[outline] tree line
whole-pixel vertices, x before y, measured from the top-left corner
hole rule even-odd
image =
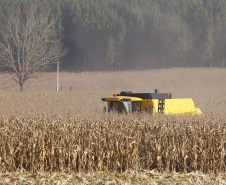
[[[13,8],[19,5],[24,7],[24,9],[29,8],[32,3],[39,7],[43,7],[50,12],[57,20],[54,28],[51,32],[52,36],[62,40],[64,46],[68,48],[68,52],[61,60],[61,70],[70,71],[115,70],[164,68],[173,67],[225,67],[226,39],[226,0],[172,0],[168,1],[164,0],[16,0],[0,0],[0,28],[8,22],[8,17],[12,14]]]

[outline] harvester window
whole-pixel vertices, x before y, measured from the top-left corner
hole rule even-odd
[[[112,102],[108,102],[108,111],[116,111],[116,112],[128,114],[129,110],[128,107],[130,106],[126,105],[131,102],[116,102],[110,101]]]

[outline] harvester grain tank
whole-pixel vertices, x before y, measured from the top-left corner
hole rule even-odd
[[[184,114],[196,114],[201,115],[202,113],[200,109],[195,107],[194,101],[190,98],[176,99],[172,99],[172,98],[171,94],[165,93],[159,93],[157,89],[155,89],[155,93],[134,93],[131,91],[123,91],[119,94],[115,94],[111,97],[102,98],[102,101],[106,101],[107,103],[107,108],[108,112],[112,111],[116,111],[120,113],[130,114],[134,112],[148,112],[154,114],[154,113],[165,114],[177,114],[175,115]]]

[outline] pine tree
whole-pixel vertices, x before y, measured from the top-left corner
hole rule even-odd
[[[106,60],[107,64],[111,66],[111,70],[113,71],[114,70],[115,56],[115,45],[114,47],[115,41],[112,35],[109,37],[107,48],[106,51]]]
[[[211,1],[209,1],[207,5],[207,7],[206,11],[208,11],[207,25],[206,32],[204,39],[205,39],[204,42],[204,51],[203,58],[207,61],[209,61],[211,69],[213,66],[213,57],[214,41],[214,35],[213,18],[213,7]]]

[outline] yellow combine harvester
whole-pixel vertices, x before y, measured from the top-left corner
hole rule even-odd
[[[111,97],[102,98],[102,101],[106,101],[107,103],[108,112],[112,111],[116,111],[120,113],[130,114],[134,112],[145,112],[154,113],[175,114],[196,114],[201,115],[202,113],[200,109],[199,108],[195,108],[195,104],[191,98],[177,99],[173,99],[171,98],[171,94],[163,93],[159,93],[157,89],[155,89],[155,93],[132,93],[132,91],[123,91],[119,94],[115,94]]]

